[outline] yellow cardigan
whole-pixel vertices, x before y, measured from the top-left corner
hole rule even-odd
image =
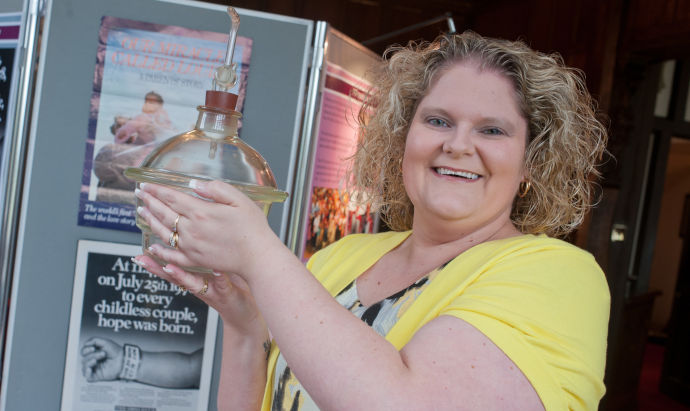
[[[467,321],[491,339],[521,370],[535,389],[547,410],[596,410],[605,390],[603,383],[610,296],[605,276],[591,254],[563,241],[543,236],[524,235],[478,244],[457,257],[440,272],[395,324],[385,339],[400,350],[424,324],[440,315],[452,315]],[[315,254],[306,266],[330,293],[334,296],[383,256],[407,238],[409,231],[349,235]],[[270,410],[273,388],[273,373],[279,352],[274,343],[268,361],[268,375],[262,410]]]

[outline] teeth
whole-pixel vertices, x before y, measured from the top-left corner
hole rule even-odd
[[[450,175],[464,178],[474,180],[479,178],[478,174],[471,173],[469,172],[455,171],[444,168],[436,168],[437,173],[438,173],[442,175]]]

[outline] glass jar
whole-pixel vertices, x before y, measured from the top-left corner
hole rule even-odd
[[[171,138],[160,144],[145,158],[140,166],[126,169],[125,175],[136,181],[137,187],[143,182],[164,185],[195,196],[188,183],[193,179],[209,181],[220,180],[231,184],[249,197],[268,215],[271,204],[275,202],[283,202],[288,194],[277,189],[275,178],[266,161],[258,152],[239,138],[237,128],[241,113],[233,110],[209,106],[198,106],[199,115],[194,129]],[[142,244],[143,252],[153,257],[160,265],[167,263],[149,254],[148,248],[153,244],[160,244],[169,248],[168,239],[161,239],[155,236],[148,225],[137,214],[136,223],[142,232]],[[190,272],[211,273],[209,269],[202,267],[183,267]],[[137,206],[142,206],[141,201],[137,198]]]

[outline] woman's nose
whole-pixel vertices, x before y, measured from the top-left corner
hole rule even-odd
[[[475,151],[474,142],[472,138],[471,130],[469,130],[458,127],[453,133],[449,133],[443,144],[443,151],[448,154],[460,156],[474,154]]]

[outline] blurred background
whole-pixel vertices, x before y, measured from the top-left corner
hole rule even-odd
[[[610,131],[609,154],[603,167],[603,178],[599,183],[600,200],[579,230],[567,239],[592,253],[606,273],[612,297],[606,378],[607,392],[599,408],[603,410],[690,410],[690,92],[690,0],[278,0],[214,0],[210,3],[324,22],[381,55],[389,45],[432,39],[442,32],[472,30],[486,36],[523,40],[533,48],[546,53],[560,53],[567,65],[581,69]],[[69,12],[93,6],[85,0],[59,0]],[[25,0],[1,0],[0,12],[19,11]]]

